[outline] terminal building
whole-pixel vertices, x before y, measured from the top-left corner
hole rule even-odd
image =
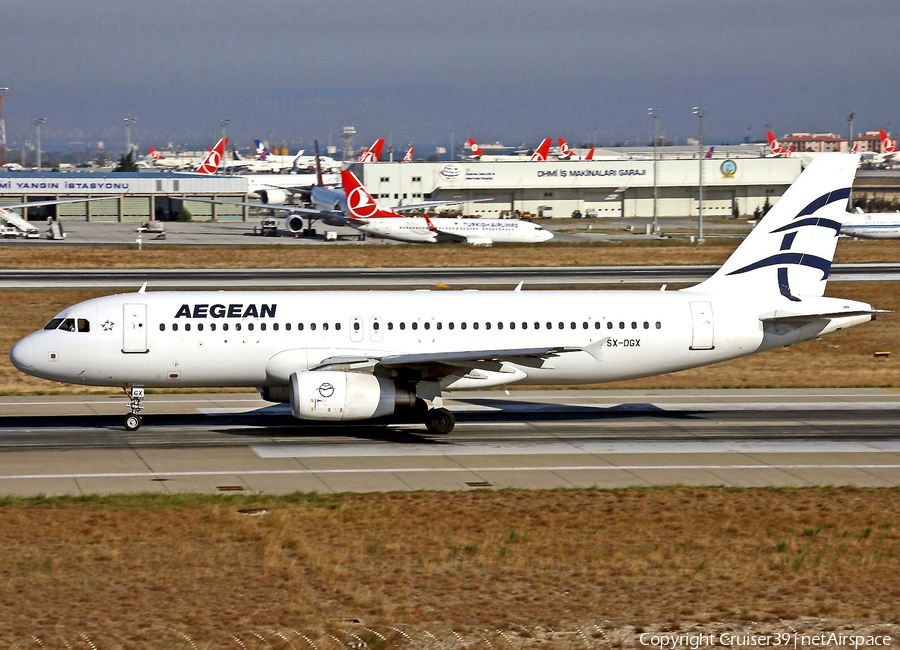
[[[698,214],[701,166],[703,179],[703,216],[750,215],[768,199],[773,204],[801,172],[801,161],[791,158],[734,157],[694,159],[660,159],[655,163],[650,157],[643,159],[531,162],[527,161],[473,162],[355,163],[351,167],[373,195],[384,205],[408,205],[430,200],[460,200],[464,215],[497,217],[529,213],[538,217],[571,217],[576,211],[585,216],[610,217],[653,217],[655,192],[658,217],[684,217]],[[478,203],[472,201],[494,197],[491,202]]]

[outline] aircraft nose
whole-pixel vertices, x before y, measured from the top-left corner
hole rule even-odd
[[[548,230],[544,229],[543,231],[539,233],[539,241],[547,241],[553,238],[553,233]]]
[[[26,337],[14,345],[10,352],[10,359],[13,365],[22,372],[30,373],[34,371],[35,352],[34,343],[31,337]]]

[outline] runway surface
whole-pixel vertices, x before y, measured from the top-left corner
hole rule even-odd
[[[407,288],[432,286],[441,284],[457,288],[476,286],[514,286],[522,280],[528,285],[541,287],[696,283],[706,279],[718,269],[717,265],[680,265],[673,266],[518,267],[454,268],[212,269],[51,269],[5,270],[0,278],[0,288],[38,289],[43,288],[137,288],[148,281],[151,289],[202,288],[323,288],[375,287]],[[836,282],[885,281],[900,281],[900,264],[883,263],[879,264],[837,264],[832,267],[829,279]]]
[[[457,393],[446,405],[457,414],[457,428],[447,436],[431,436],[421,424],[314,424],[293,419],[286,406],[261,401],[249,393],[151,395],[145,402],[144,427],[130,434],[122,428],[125,398],[106,396],[29,396],[0,398],[0,494],[45,495],[160,491],[271,493],[500,488],[615,487],[672,484],[747,486],[796,486],[819,485],[900,486],[900,391],[877,389],[796,390],[534,391]]]

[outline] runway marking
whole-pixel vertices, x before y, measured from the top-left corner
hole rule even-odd
[[[786,470],[811,469],[900,469],[900,464],[862,464],[858,465],[842,464],[817,465],[797,464],[787,464],[771,465],[626,465],[620,466],[608,465],[524,467],[486,467],[426,468],[317,469],[225,471],[106,473],[4,475],[0,475],[0,480],[14,480],[21,479],[36,480],[59,479],[183,477],[208,476],[294,475],[351,474],[413,473],[458,472],[473,473],[523,471],[536,472],[559,471],[605,471],[609,470],[632,471],[661,470],[755,470],[768,469]]]

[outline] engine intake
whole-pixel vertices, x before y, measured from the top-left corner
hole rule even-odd
[[[367,374],[335,371],[307,371],[291,373],[290,378],[290,402],[293,416],[300,419],[333,421],[373,419],[393,414],[398,407],[414,408],[416,403],[415,394],[399,387],[391,380]]]

